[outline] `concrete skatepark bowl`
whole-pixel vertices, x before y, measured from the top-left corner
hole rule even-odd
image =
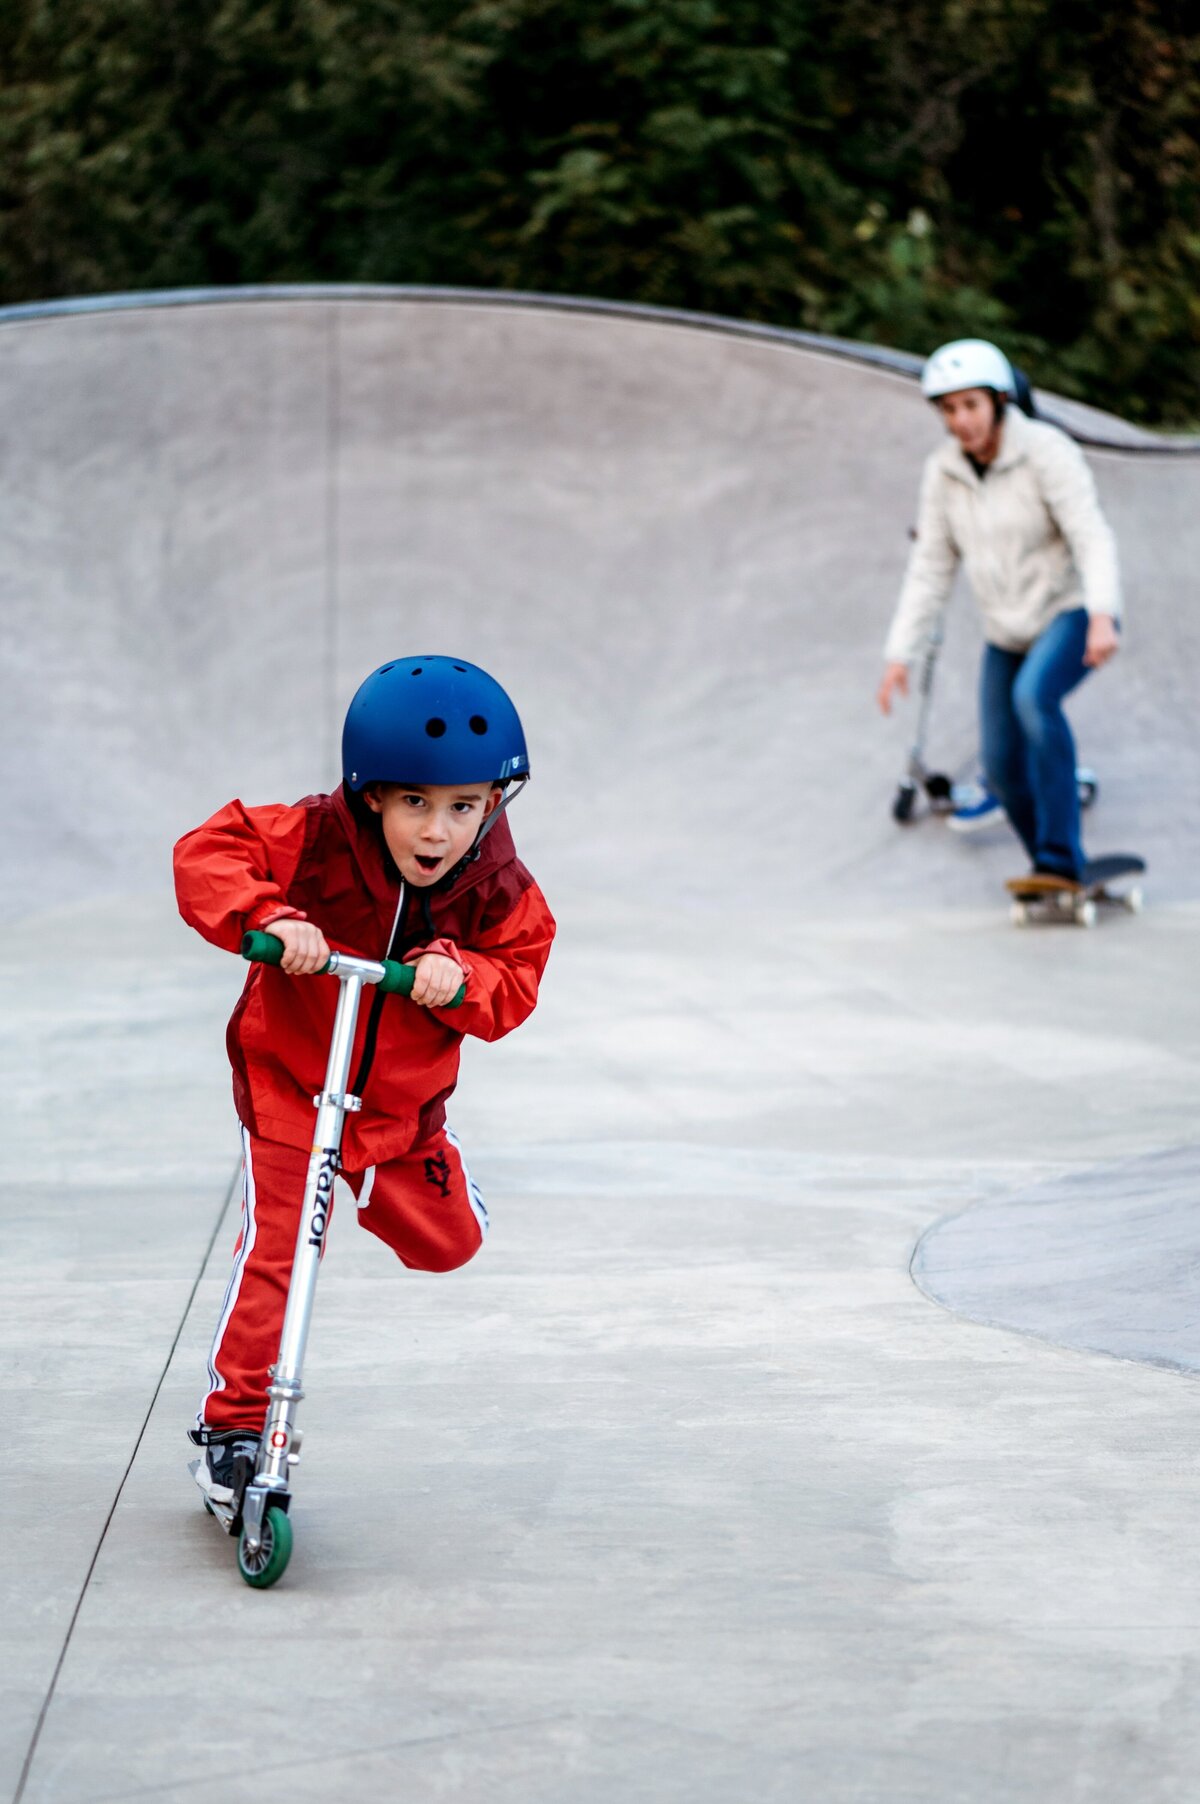
[[[1101,774],[1088,846],[1147,855],[1147,913],[1082,930],[1011,931],[1001,885],[1020,863],[1004,832],[962,842],[928,819],[899,830],[888,815],[913,716],[882,724],[871,702],[923,454],[936,432],[906,360],[755,328],[523,297],[318,290],[152,297],[0,313],[3,438],[5,1264],[4,1794],[42,1803],[256,1798],[277,1781],[294,1801],[386,1797],[548,1804],[1181,1800],[1200,1758],[1195,1413],[1200,763],[1194,720],[1200,464],[1191,452],[1074,408],[1122,548],[1130,621],[1123,655],[1072,704],[1082,754]],[[167,881],[172,840],[227,799],[288,800],[335,781],[339,716],[361,675],[398,650],[454,650],[496,671],[524,711],[536,775],[513,826],[561,921],[541,1009],[511,1042],[468,1049],[452,1116],[493,1209],[486,1253],[449,1279],[403,1274],[338,1204],[310,1353],[293,1565],[276,1591],[249,1592],[186,1479],[184,1442],[229,1261],[236,1154],[221,1033],[243,972],[176,921]],[[939,764],[971,774],[977,627],[963,597],[952,612],[929,749]]]

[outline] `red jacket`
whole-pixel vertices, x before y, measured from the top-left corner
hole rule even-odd
[[[404,957],[431,946],[458,958],[466,974],[466,1000],[457,1010],[430,1010],[399,996],[366,991],[358,1017],[350,1089],[361,1083],[362,1111],[345,1116],[343,1167],[353,1172],[398,1156],[436,1131],[444,1121],[444,1101],[456,1085],[462,1035],[497,1040],[532,1013],[556,926],[544,899],[516,852],[504,817],[485,838],[479,855],[446,891],[402,885],[374,825],[360,826],[340,790],[296,803],[250,808],[235,800],[178,842],[174,855],[177,899],[184,919],[215,945],[237,953],[244,932],[284,915],[305,916],[323,931],[332,948],[371,958]],[[315,1121],[313,1098],[323,1087],[338,985],[327,977],[290,978],[276,967],[253,965],[226,1033],[238,1116],[253,1134],[308,1149]]]

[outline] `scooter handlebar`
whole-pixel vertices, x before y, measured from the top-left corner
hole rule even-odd
[[[242,937],[241,956],[248,961],[276,965],[280,964],[285,950],[283,941],[273,934],[259,930],[251,930]],[[416,977],[416,966],[388,959],[374,961],[383,965],[384,975],[377,987],[386,993],[410,994]],[[442,1006],[453,1008],[460,1006],[465,999],[466,987],[464,982],[450,1002]],[[327,964],[322,971],[330,969]]]

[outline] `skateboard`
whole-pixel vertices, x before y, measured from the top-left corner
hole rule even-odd
[[[1137,879],[1146,869],[1144,860],[1133,854],[1113,854],[1087,863],[1082,880],[1077,881],[1045,874],[1032,873],[1007,881],[1006,887],[1011,897],[1011,919],[1015,925],[1026,926],[1036,917],[1069,921],[1089,928],[1096,922],[1098,905],[1121,907],[1132,913],[1140,912],[1143,898],[1141,885],[1137,881],[1116,891],[1111,886],[1126,879]]]

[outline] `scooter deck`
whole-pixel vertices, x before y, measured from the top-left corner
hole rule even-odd
[[[202,1490],[201,1494],[206,1509],[218,1522],[227,1534],[234,1534],[240,1526],[241,1511],[239,1507],[212,1499]],[[188,1469],[193,1478],[197,1477],[200,1461],[198,1457],[188,1463]]]

